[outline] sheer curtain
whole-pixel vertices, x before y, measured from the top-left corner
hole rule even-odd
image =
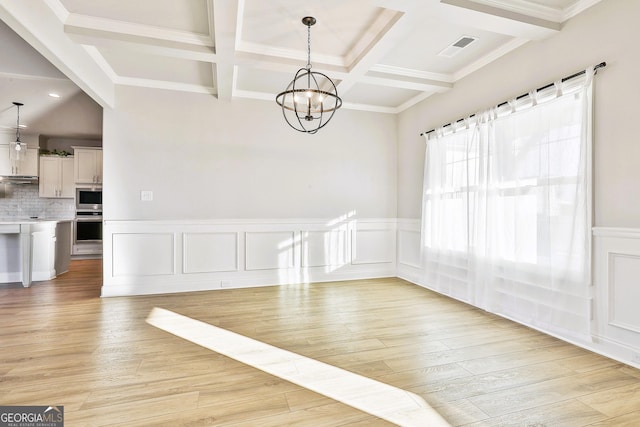
[[[593,67],[581,77],[565,83],[558,82],[546,90],[532,93],[526,98],[509,102],[428,134],[425,164],[422,237],[423,247],[424,285],[482,308],[534,326],[583,338],[588,337],[590,317],[591,151],[591,107]]]

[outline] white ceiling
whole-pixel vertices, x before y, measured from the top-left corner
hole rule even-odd
[[[0,126],[16,126],[12,101],[19,100],[30,106],[25,121],[33,110],[44,109],[52,102],[45,94],[55,89],[65,98],[82,89],[102,106],[114,106],[113,88],[118,85],[139,86],[200,93],[226,100],[248,98],[274,101],[277,93],[285,88],[297,70],[306,64],[307,32],[300,19],[305,16],[314,16],[318,23],[311,28],[311,61],[314,70],[326,73],[336,82],[345,108],[391,113],[398,113],[435,93],[447,91],[460,79],[528,41],[542,39],[560,31],[564,22],[601,0],[172,0],[43,0],[35,3],[18,0],[0,0],[0,19],[37,49],[54,67],[34,51],[16,55],[29,47],[4,25],[0,25]],[[449,59],[437,54],[463,36],[474,37],[475,41]]]

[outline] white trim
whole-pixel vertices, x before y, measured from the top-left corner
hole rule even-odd
[[[71,80],[63,76],[61,77],[55,77],[36,75],[17,74],[13,73],[4,72],[0,71],[0,77],[4,77],[12,79],[30,80],[45,81],[58,81],[71,82]]]
[[[119,76],[114,80],[117,85],[129,86],[144,87],[149,88],[170,90],[188,92],[213,95],[217,94],[217,90],[214,87],[195,84],[177,82],[128,77]]]
[[[451,74],[427,72],[413,69],[388,65],[378,64],[372,66],[369,71],[401,76],[437,81],[445,83],[454,83],[457,79]]]
[[[283,58],[300,61],[300,68],[302,68],[306,65],[307,57],[307,52],[299,50],[280,48],[262,44],[241,41],[237,43],[236,49],[240,52],[264,56],[264,55],[279,58]],[[315,70],[321,66],[331,65],[345,68],[347,65],[342,57],[329,55],[313,54],[312,59],[312,64]]]
[[[627,228],[607,227],[603,227],[599,226],[597,227],[593,227],[592,230],[593,235],[599,237],[614,237],[636,239],[640,239],[640,228]]]
[[[567,7],[563,12],[562,18],[563,22],[572,18],[587,9],[597,4],[603,0],[580,0],[575,3]]]

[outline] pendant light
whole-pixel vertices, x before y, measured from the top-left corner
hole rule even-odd
[[[20,107],[25,104],[18,102],[13,102],[17,109],[16,139],[15,141],[11,143],[11,147],[10,154],[12,160],[17,161],[21,160],[24,156],[24,151],[26,148],[26,144],[23,144],[20,139]]]
[[[315,17],[303,17],[302,22],[307,28],[308,60],[305,68],[299,69],[294,78],[283,92],[279,93],[276,97],[276,101],[281,107],[286,121],[294,130],[310,134],[314,134],[331,120],[336,110],[342,106],[342,100],[338,95],[336,86],[332,80],[323,73],[311,71],[310,29],[316,22]]]

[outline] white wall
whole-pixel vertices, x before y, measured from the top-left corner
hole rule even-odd
[[[609,65],[597,75],[595,82],[594,183],[595,209],[595,225],[611,227],[640,227],[640,203],[629,203],[640,199],[640,170],[638,161],[640,154],[635,116],[640,112],[638,105],[640,57],[637,41],[640,37],[640,0],[604,0],[566,23],[560,33],[546,40],[529,43],[458,82],[451,91],[431,97],[399,116],[398,131],[400,171],[398,177],[399,198],[398,203],[398,216],[402,218],[420,218],[420,207],[424,150],[424,141],[419,133],[469,115],[573,73],[586,67],[604,61]]]
[[[156,219],[277,218],[336,218],[354,211],[359,218],[392,218],[396,216],[396,118],[391,115],[339,110],[331,122],[316,135],[306,135],[289,128],[275,102],[240,100],[222,102],[209,95],[124,87],[117,91],[117,110],[105,110],[103,139],[104,153],[104,186],[105,220]],[[140,202],[140,190],[153,190],[154,201]]]

